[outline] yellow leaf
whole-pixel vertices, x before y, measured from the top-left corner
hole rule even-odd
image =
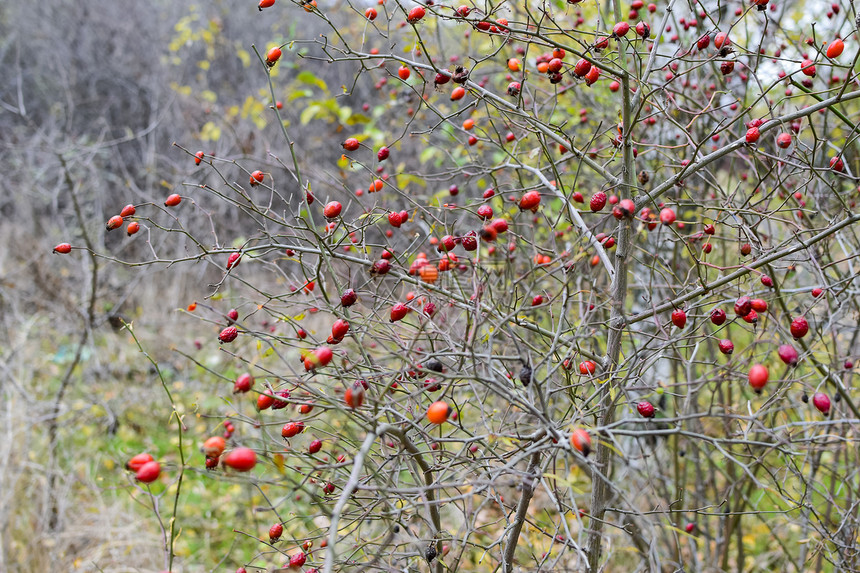
[[[198,67],[204,70],[209,70],[210,68],[210,62],[206,60],[203,60],[198,62]]]
[[[241,60],[243,67],[249,67],[251,63],[251,58],[249,52],[241,48],[237,50],[237,57]]]

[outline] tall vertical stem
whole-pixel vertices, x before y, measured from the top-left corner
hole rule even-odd
[[[607,350],[603,366],[609,375],[609,380],[601,389],[600,402],[604,409],[600,416],[599,425],[605,427],[614,421],[616,406],[610,397],[620,382],[617,370],[625,324],[624,318],[627,289],[627,273],[630,248],[630,220],[626,218],[620,221],[617,230],[617,246],[614,265],[615,273],[610,295],[611,306]],[[611,463],[611,450],[596,440],[593,463],[595,467],[590,508],[592,518],[587,538],[586,551],[589,573],[598,572],[601,554],[601,541],[605,514],[611,495],[612,468]],[[621,191],[626,197],[635,193],[634,172],[631,134],[632,127],[630,76],[628,72],[627,43],[618,38],[619,65],[624,71],[621,80],[623,97],[622,102],[622,146],[623,158]],[[613,0],[616,21],[622,21],[620,0]]]

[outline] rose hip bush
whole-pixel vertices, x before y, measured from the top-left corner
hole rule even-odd
[[[202,284],[188,315],[200,321],[201,345],[220,349],[240,377],[210,370],[212,393],[224,399],[210,433],[185,436],[178,466],[149,461],[140,482],[175,481],[188,471],[209,472],[211,480],[237,480],[265,495],[266,528],[232,520],[238,543],[258,548],[245,570],[283,567],[308,571],[401,570],[801,570],[856,567],[855,430],[860,419],[852,379],[858,337],[857,126],[860,86],[853,71],[857,51],[852,7],[834,2],[814,27],[796,15],[806,5],[757,0],[753,3],[502,3],[493,4],[276,2],[260,1],[261,39],[255,50],[267,116],[258,128],[272,138],[268,157],[214,154],[191,141],[177,143],[176,154],[196,170],[159,202],[142,204],[107,221],[108,229],[127,229],[130,242],[170,233],[186,247],[182,257],[151,251],[123,264],[178,267],[203,262],[218,271],[214,284]],[[272,40],[264,36],[267,18],[286,17],[323,33]],[[308,512],[290,513],[297,493],[313,500]],[[333,97],[322,71],[338,76],[341,94]],[[60,244],[54,252],[71,257],[81,245]],[[229,206],[230,220],[212,216],[216,206]],[[318,137],[296,137],[301,126],[313,127]],[[173,528],[165,548],[172,566]]]

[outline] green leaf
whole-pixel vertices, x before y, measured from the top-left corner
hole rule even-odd
[[[297,79],[299,82],[307,84],[317,86],[328,94],[328,88],[326,83],[315,75],[309,71],[305,70],[298,74]]]

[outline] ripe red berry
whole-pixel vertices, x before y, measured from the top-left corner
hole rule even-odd
[[[233,341],[237,338],[238,334],[238,329],[234,326],[228,326],[221,331],[218,338],[221,343],[229,343]]]
[[[341,305],[345,307],[352,306],[357,300],[357,296],[356,292],[352,289],[347,289],[342,293],[341,298]]]
[[[519,202],[519,208],[522,210],[536,210],[541,201],[541,197],[539,192],[535,191],[529,191],[522,196]]]
[[[490,224],[497,232],[498,234],[502,234],[508,231],[509,227],[508,222],[504,219],[494,219]]]
[[[353,386],[347,389],[344,394],[345,403],[351,408],[356,409],[362,406],[365,395],[365,390],[363,386],[360,382],[355,382]]]
[[[607,197],[605,193],[601,191],[597,191],[591,198],[590,203],[590,208],[593,212],[597,212],[603,209],[606,205]]]
[[[251,390],[254,384],[254,380],[252,376],[247,373],[242,373],[237,379],[234,384],[233,393],[245,393]]]
[[[816,69],[814,63],[808,59],[804,59],[801,63],[801,70],[803,74],[809,77],[815,77],[816,73]]]
[[[594,373],[596,369],[596,364],[592,361],[588,360],[580,363],[579,368],[581,375],[590,375]]]
[[[730,45],[731,43],[730,39],[729,39],[727,34],[723,32],[718,32],[714,38],[714,46],[719,50],[726,46]]]
[[[704,34],[697,42],[697,48],[701,51],[705,50],[710,44],[711,39],[709,34]]]
[[[347,138],[342,144],[343,148],[348,151],[354,151],[358,149],[360,145],[358,139],[354,138]]]
[[[655,408],[650,402],[646,401],[642,401],[637,404],[637,410],[639,414],[643,417],[648,418],[652,418],[655,414]]]
[[[809,329],[808,321],[802,316],[796,318],[791,322],[790,326],[790,330],[792,335],[795,339],[799,339],[803,337],[808,333]]]
[[[726,313],[723,309],[717,308],[711,312],[710,318],[713,324],[719,326],[723,324],[726,320],[727,316],[726,317]]]
[[[256,170],[251,173],[249,178],[249,182],[251,186],[256,186],[263,182],[265,176],[263,172],[259,170]]]
[[[659,216],[661,223],[665,225],[670,225],[675,222],[676,218],[675,212],[670,208],[663,208],[660,213]]]
[[[257,402],[257,409],[261,411],[270,408],[274,404],[275,400],[270,391],[266,390],[263,394],[258,395]]]
[[[796,366],[799,358],[798,353],[795,348],[790,345],[786,344],[782,345],[778,348],[778,355],[782,361],[786,364],[790,366]]]
[[[743,317],[749,314],[752,309],[752,302],[749,296],[740,296],[736,301],[734,306],[734,310],[737,316]]]
[[[401,303],[397,303],[391,308],[390,315],[390,322],[395,322],[403,319],[407,315],[409,310],[407,306]]]
[[[316,439],[311,441],[308,447],[309,454],[315,454],[320,451],[322,447],[322,443],[320,439]]]
[[[390,153],[390,151],[388,147],[384,147],[380,148],[377,154],[377,158],[379,162],[385,161],[389,157]]]
[[[762,275],[760,280],[762,284],[763,285],[767,287],[773,287],[773,280],[767,275]]]
[[[288,422],[282,427],[282,431],[281,433],[283,438],[291,438],[297,435],[302,432],[304,428],[304,424],[301,422]]]
[[[127,236],[131,236],[137,233],[140,229],[140,225],[137,221],[133,221],[128,224],[126,229],[127,235]]]
[[[761,393],[761,391],[767,383],[769,375],[767,368],[760,364],[754,364],[749,371],[748,379],[751,386],[757,393]]]
[[[628,32],[630,28],[629,24],[626,22],[619,22],[614,25],[613,30],[613,35],[616,37],[621,37],[625,36]]]
[[[826,56],[831,59],[837,58],[840,54],[841,55],[844,49],[844,41],[838,38],[831,42],[828,46],[826,52]]]
[[[139,468],[136,473],[136,479],[144,483],[151,483],[157,480],[161,471],[160,464],[156,461],[148,461]]]
[[[122,209],[120,213],[120,217],[127,218],[132,216],[136,213],[136,209],[133,204],[128,204]]]
[[[722,354],[728,355],[732,354],[734,350],[734,345],[731,340],[725,339],[720,340],[718,345],[720,350]]]
[[[777,138],[777,146],[784,149],[787,148],[791,145],[792,139],[790,133],[780,133]]]
[[[222,464],[237,471],[244,472],[250,471],[256,464],[257,460],[255,452],[249,448],[243,447],[239,447],[228,453],[222,460]]]
[[[271,543],[278,541],[283,533],[283,527],[281,523],[276,523],[270,527],[269,532],[269,539]]]
[[[571,445],[584,456],[588,456],[591,450],[591,444],[592,444],[590,436],[586,430],[581,428],[577,428],[572,433],[570,439]]]
[[[204,152],[203,151],[199,151],[195,153],[195,158],[194,160],[196,165],[200,165],[200,164],[205,156]]]
[[[816,392],[813,396],[812,400],[813,404],[822,414],[827,415],[829,414],[831,406],[831,401],[829,397],[825,394],[820,392]]]
[[[407,16],[407,22],[413,24],[419,21],[425,16],[426,12],[424,8],[420,6],[416,6],[410,10]]]
[[[760,130],[756,127],[752,127],[747,130],[746,136],[746,142],[751,144],[757,142],[760,136]]]
[[[346,320],[342,319],[337,319],[334,323],[332,327],[332,337],[337,340],[341,340],[348,333],[350,326]]]
[[[409,68],[405,66],[401,66],[398,70],[398,76],[401,80],[405,81],[410,77],[411,73],[410,69]]]
[[[275,65],[280,58],[282,54],[282,52],[280,48],[276,46],[271,48],[267,53],[266,58],[266,64],[270,67]]]
[[[71,252],[72,248],[69,243],[60,243],[53,248],[53,253],[63,254],[67,254]]]
[[[376,9],[371,7],[365,11],[365,16],[368,20],[372,21],[375,20],[378,14]]]
[[[181,196],[177,194],[171,194],[166,198],[165,203],[164,201],[165,206],[172,207],[179,205],[181,201]]]
[[[275,0],[260,0],[259,5],[258,3],[258,8],[261,12],[264,8],[272,7],[275,3]]]
[[[324,216],[329,219],[335,218],[339,216],[342,210],[342,204],[337,201],[331,201],[325,205],[324,210]]]
[[[586,76],[591,69],[592,65],[587,59],[581,59],[577,61],[574,67],[574,73],[576,76],[581,78]]]
[[[768,308],[767,302],[762,299],[753,299],[751,302],[751,309],[759,313],[766,312]]]
[[[829,164],[830,168],[838,172],[842,172],[844,169],[844,163],[841,157],[836,156],[830,159]]]
[[[229,255],[226,265],[226,269],[228,270],[238,265],[241,258],[241,253],[235,252]]]
[[[682,309],[675,309],[671,314],[671,318],[672,322],[676,327],[681,328],[685,326],[687,319],[686,312]]]
[[[823,290],[817,287],[812,289],[811,293],[813,297],[817,298],[819,297],[823,294]]]
[[[302,552],[291,555],[289,561],[289,567],[295,569],[302,567],[306,561],[306,555]]]
[[[153,461],[153,456],[148,453],[141,453],[134,456],[126,463],[126,467],[128,470],[136,472],[147,463]]]

